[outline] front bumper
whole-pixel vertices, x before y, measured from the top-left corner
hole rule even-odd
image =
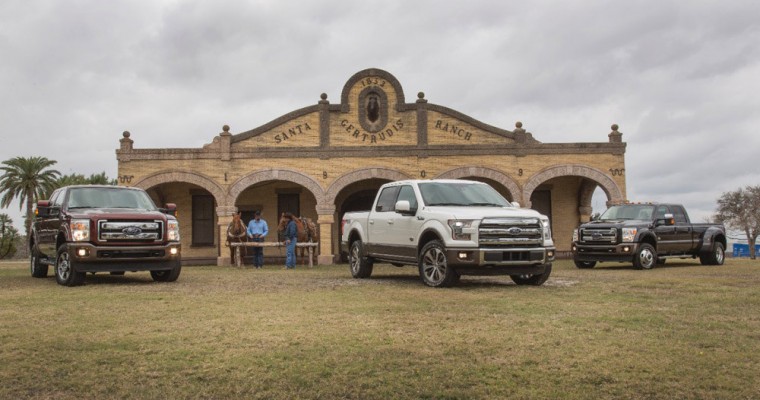
[[[96,272],[164,270],[169,270],[181,264],[181,246],[179,242],[171,242],[163,245],[129,246],[96,246],[90,243],[69,243],[68,248],[69,255],[75,270],[79,272]]]
[[[541,248],[464,248],[447,248],[446,252],[448,265],[453,266],[460,275],[508,275],[541,274],[545,272],[546,264],[555,260],[555,247]]]
[[[574,261],[613,261],[626,262],[631,260],[636,252],[638,247],[638,243],[623,243],[615,245],[589,245],[573,242],[571,248]]]

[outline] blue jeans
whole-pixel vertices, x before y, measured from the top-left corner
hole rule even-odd
[[[263,267],[263,248],[261,247],[253,247],[253,263],[255,267]],[[254,242],[264,242],[264,238],[263,237],[260,237],[251,239]]]
[[[295,251],[297,242],[296,238],[291,239],[289,244],[286,244],[286,259],[285,266],[288,268],[295,268],[296,264],[296,258]]]

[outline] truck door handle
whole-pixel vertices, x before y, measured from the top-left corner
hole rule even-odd
[[[394,223],[394,221],[393,220],[389,220],[386,222],[390,225],[393,225]]]
[[[374,224],[374,220],[369,220],[369,224]]]

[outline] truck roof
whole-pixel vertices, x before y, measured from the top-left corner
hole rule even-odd
[[[390,186],[395,185],[415,183],[465,183],[486,184],[479,181],[460,179],[409,179],[407,180],[403,180],[391,182],[384,184]]]

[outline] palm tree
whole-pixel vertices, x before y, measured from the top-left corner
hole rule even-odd
[[[33,214],[34,205],[37,199],[44,196],[54,184],[60,172],[48,168],[56,163],[56,161],[41,157],[15,157],[2,162],[0,181],[0,193],[4,195],[0,199],[0,206],[7,208],[14,199],[18,198],[20,211],[26,203],[26,214],[25,229],[28,236]]]

